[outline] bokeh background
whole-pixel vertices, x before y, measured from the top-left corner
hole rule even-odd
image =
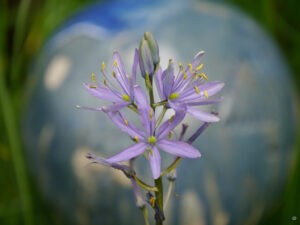
[[[75,13],[94,1],[88,0],[25,0],[21,1],[11,0],[1,0],[0,6],[0,135],[0,224],[68,224],[65,216],[53,203],[49,203],[43,196],[36,181],[28,171],[28,164],[24,152],[24,146],[21,136],[20,128],[24,111],[32,84],[28,80],[31,63],[34,58],[43,45],[58,26]],[[280,47],[294,75],[293,80],[299,97],[300,71],[300,59],[299,0],[273,0],[257,1],[235,0],[223,0],[234,7],[239,8],[257,21],[275,40]],[[260,224],[300,224],[300,143],[298,137],[295,146],[296,153],[293,158],[291,168],[285,190],[281,197],[261,219]],[[298,220],[292,220],[291,216],[297,216]]]

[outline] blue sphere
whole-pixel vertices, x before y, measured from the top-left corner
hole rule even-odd
[[[204,70],[210,81],[217,80],[225,82],[226,86],[223,90],[224,101],[205,110],[215,109],[219,113],[221,121],[210,126],[197,140],[194,144],[202,154],[202,159],[183,159],[178,166],[178,177],[175,190],[179,197],[172,197],[166,212],[166,224],[255,224],[261,217],[278,199],[285,185],[290,163],[295,133],[295,107],[291,74],[278,48],[266,33],[252,20],[234,8],[219,3],[200,1],[160,1],[117,1],[89,6],[69,20],[51,37],[37,56],[29,78],[35,84],[23,121],[23,136],[27,149],[29,165],[39,187],[45,198],[63,212],[69,222],[80,224],[143,224],[143,218],[135,204],[130,182],[121,172],[99,165],[86,165],[90,162],[85,157],[86,153],[91,152],[107,158],[132,144],[127,135],[118,130],[104,113],[75,109],[76,104],[94,107],[107,104],[90,96],[85,90],[82,83],[89,81],[91,72],[99,76],[102,61],[112,66],[112,52],[118,50],[123,59],[128,71],[131,71],[134,51],[145,30],[150,30],[156,38],[160,47],[161,61],[164,69],[170,57],[177,63],[181,61],[186,65],[198,51],[205,50],[206,54],[203,58]],[[149,164],[145,158],[137,159],[137,172],[151,184],[151,176]],[[200,126],[201,122],[188,117],[185,121],[189,126],[188,136]],[[171,161],[170,156],[164,155],[165,163],[161,166],[165,168]],[[130,119],[134,120],[134,114],[129,114]],[[167,186],[166,179],[163,186]]]

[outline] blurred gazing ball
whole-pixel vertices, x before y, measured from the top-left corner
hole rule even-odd
[[[130,74],[134,50],[138,46],[144,31],[149,30],[154,34],[160,46],[161,64],[165,68],[170,57],[176,63],[182,61],[185,66],[199,50],[204,50],[203,69],[210,81],[217,80],[227,83],[222,93],[225,98],[223,102],[205,110],[213,109],[219,112],[221,122],[211,125],[194,144],[203,155],[201,159],[181,160],[178,169],[178,177],[175,190],[179,197],[172,197],[170,206],[166,212],[167,216],[166,224],[214,224],[219,225],[232,224],[255,224],[272,206],[279,198],[285,186],[291,157],[295,130],[294,100],[290,72],[276,45],[257,24],[242,13],[231,7],[218,3],[199,1],[115,1],[107,3],[91,5],[65,23],[46,43],[33,64],[31,82],[35,84],[23,121],[23,135],[27,149],[29,165],[41,192],[47,201],[59,209],[67,220],[73,224],[143,224],[142,214],[136,209],[130,182],[119,172],[100,165],[87,165],[86,153],[91,152],[106,157],[113,155],[131,144],[127,135],[117,129],[103,112],[76,110],[75,105],[97,107],[106,103],[91,96],[84,90],[83,82],[90,82],[90,75],[93,71],[101,83],[101,62],[105,60],[107,67],[112,66],[112,52],[118,49]],[[149,164],[143,156],[137,160],[138,175],[151,182]],[[201,122],[188,117],[185,122],[189,125],[189,135],[200,126]],[[164,168],[171,162],[171,156],[162,155],[166,162]],[[134,121],[134,114],[129,114],[129,119]],[[167,187],[167,181],[163,184]]]

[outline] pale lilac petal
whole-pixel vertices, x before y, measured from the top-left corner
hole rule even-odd
[[[202,121],[207,122],[218,122],[220,120],[219,117],[211,113],[210,113],[188,106],[187,109],[187,113],[188,113],[192,116]]]
[[[118,52],[116,50],[113,54],[113,61],[117,63],[117,68],[115,64],[114,63],[113,69],[115,73],[117,82],[118,82],[120,86],[127,95],[130,96],[130,82],[126,74],[125,68],[121,58]]]
[[[151,156],[150,152],[149,155],[149,160],[152,172],[152,175],[153,179],[156,179],[160,177],[161,171],[161,159],[160,154],[158,150],[155,146],[151,146],[151,148],[153,155]]]
[[[93,88],[92,88],[88,85],[90,84],[84,83],[84,86],[87,91],[92,95],[103,100],[105,100],[115,102],[120,102],[122,99],[119,93],[115,92],[108,88],[99,87]]]
[[[156,86],[159,96],[162,101],[166,99],[166,96],[164,94],[164,89],[162,75],[162,71],[161,66],[157,71],[154,76],[154,79]]]
[[[76,108],[78,109],[82,109],[94,111],[103,111],[103,108],[101,107],[95,107],[97,108],[83,106],[77,105]]]
[[[138,49],[135,49],[134,62],[133,61],[132,72],[132,82],[134,86],[136,83],[136,75],[137,69],[139,62],[139,54]]]
[[[200,152],[194,147],[191,145],[181,141],[169,140],[164,140],[166,139],[162,140],[161,140],[157,143],[158,147],[167,152],[173,155],[185,158],[197,158],[201,156]]]
[[[123,101],[123,102],[107,106],[103,106],[102,109],[105,112],[116,111],[120,110],[125,107],[129,105],[130,103],[124,100]]]
[[[107,160],[107,159],[100,157],[90,153],[89,153],[86,155],[87,159],[88,159],[92,161],[92,163],[102,164],[102,165],[114,168],[115,169],[121,170],[128,178],[131,178],[133,176],[130,174],[135,174],[135,171],[129,167],[128,166],[116,163],[112,163],[108,161]]]
[[[169,64],[167,69],[166,70],[166,74],[163,80],[164,92],[164,94],[167,98],[171,93],[169,92],[171,92],[174,82],[175,77],[174,74],[174,65],[172,61],[169,61]]]
[[[168,103],[170,107],[176,111],[182,111],[186,110],[186,104],[182,103],[179,103],[175,101],[178,99],[173,99],[175,100],[169,100]]]
[[[204,101],[191,102],[186,105],[192,106],[207,105],[213,104],[221,102],[224,98],[221,96],[220,98],[212,100]]]
[[[125,132],[132,137],[136,136],[137,137],[141,140],[143,140],[145,135],[144,136],[144,132],[125,119],[123,116],[120,112],[108,112],[107,114],[115,125],[123,131]],[[126,122],[124,121],[126,120]]]
[[[190,89],[179,95],[177,101],[186,102],[186,103],[204,99],[207,99],[207,97],[210,97],[216,94],[222,90],[225,85],[223,82],[220,82],[217,81],[213,82],[208,82],[196,87],[199,89],[199,94],[196,92],[195,87],[191,87]],[[208,96],[205,95],[204,91],[207,91],[207,94]]]
[[[148,135],[152,135],[153,129],[153,128],[155,125],[155,116],[153,112],[152,122],[151,120],[150,122],[150,110],[152,110],[152,108],[150,107],[148,99],[146,95],[140,86],[136,85],[134,88],[134,93],[136,102],[139,112],[141,121],[144,128],[148,134]]]
[[[145,151],[147,146],[145,143],[141,142],[134,144],[125,149],[113,156],[107,159],[106,161],[110,163],[113,163],[126,161],[130,159],[134,158],[140,155]]]
[[[164,122],[159,128],[156,134],[157,139],[162,139],[168,135],[170,131],[172,131],[184,118],[186,113],[185,110],[181,110],[183,111],[178,111],[176,112],[174,117],[171,123],[170,124],[170,119]]]

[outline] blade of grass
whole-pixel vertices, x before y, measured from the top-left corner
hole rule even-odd
[[[28,180],[26,172],[26,168],[22,151],[20,143],[19,134],[17,130],[17,126],[15,118],[15,114],[10,96],[7,90],[5,83],[5,79],[4,72],[5,74],[4,61],[5,35],[0,35],[0,101],[3,118],[4,123],[8,139],[10,149],[18,187],[20,199],[20,204],[23,215],[25,225],[29,225],[33,224],[32,207],[29,187]],[[0,34],[6,34],[6,18],[8,18],[7,12],[5,5],[1,9],[0,18],[1,23],[0,26]]]

